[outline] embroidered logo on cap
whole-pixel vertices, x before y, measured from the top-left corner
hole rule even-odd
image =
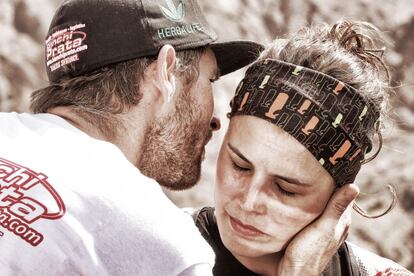
[[[161,40],[178,38],[185,37],[191,34],[198,33],[205,33],[205,30],[201,22],[193,22],[188,24],[174,24],[170,26],[159,28],[156,33],[156,38]],[[165,17],[171,21],[180,22],[184,20],[185,14],[185,7],[184,0],[180,0],[178,7],[175,6],[173,0],[164,0],[167,4],[167,8],[161,5],[158,5],[162,13]]]
[[[63,66],[68,65],[79,60],[80,60],[79,53],[84,51],[88,49],[88,45],[84,43],[87,35],[83,29],[85,28],[85,24],[76,24],[63,29],[58,30],[49,36],[45,42],[46,44],[46,64],[50,71],[53,72]]]
[[[175,6],[173,2],[173,0],[165,0],[167,5],[167,7],[160,5],[159,6],[164,16],[169,20],[179,22],[183,20],[185,16],[185,9],[184,0],[180,0],[180,3],[177,8]]]

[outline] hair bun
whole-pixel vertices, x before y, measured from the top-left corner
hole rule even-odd
[[[379,44],[384,44],[385,40],[379,29],[367,22],[357,21],[350,21],[345,20],[335,23],[330,31],[329,35],[333,42],[337,43],[342,47],[363,61],[376,68],[379,73],[384,73],[389,81],[390,77],[388,73],[388,68],[383,59],[383,55],[386,49],[385,46],[379,48]]]

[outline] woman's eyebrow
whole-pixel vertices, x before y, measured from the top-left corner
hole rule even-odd
[[[304,186],[307,187],[312,186],[312,185],[302,182],[299,180],[295,178],[288,177],[274,174],[272,177],[278,178],[283,180],[289,183],[296,185]],[[250,164],[252,164],[238,149],[229,143],[227,143],[228,148],[235,154],[240,158],[246,162]]]
[[[237,155],[240,158],[246,162],[250,164],[252,164],[240,151],[229,143],[227,143],[227,145],[233,153]]]
[[[308,187],[313,186],[310,184],[304,183],[299,180],[295,178],[292,178],[284,176],[277,175],[273,175],[273,177],[281,179],[291,184],[303,186]]]

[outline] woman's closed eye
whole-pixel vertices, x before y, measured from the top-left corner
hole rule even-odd
[[[279,182],[275,181],[274,182],[276,183],[274,183],[277,188],[278,191],[282,194],[289,197],[293,197],[294,196],[298,194],[294,192],[289,190],[281,185]]]
[[[232,166],[236,171],[243,172],[248,172],[252,169],[250,167],[244,166],[243,166],[239,164],[234,161],[232,161]]]

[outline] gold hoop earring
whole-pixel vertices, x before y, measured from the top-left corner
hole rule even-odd
[[[353,208],[357,213],[366,218],[373,219],[381,217],[389,213],[395,206],[397,202],[397,196],[396,191],[393,185],[388,185],[386,186],[392,195],[392,201],[389,205],[387,209],[383,212],[377,215],[370,215],[355,202],[353,204]]]
[[[362,160],[361,159],[361,164],[363,165],[370,162],[376,158],[381,150],[382,149],[383,141],[381,132],[378,130],[377,129],[376,133],[378,136],[379,144],[378,148],[375,153],[371,156]]]

